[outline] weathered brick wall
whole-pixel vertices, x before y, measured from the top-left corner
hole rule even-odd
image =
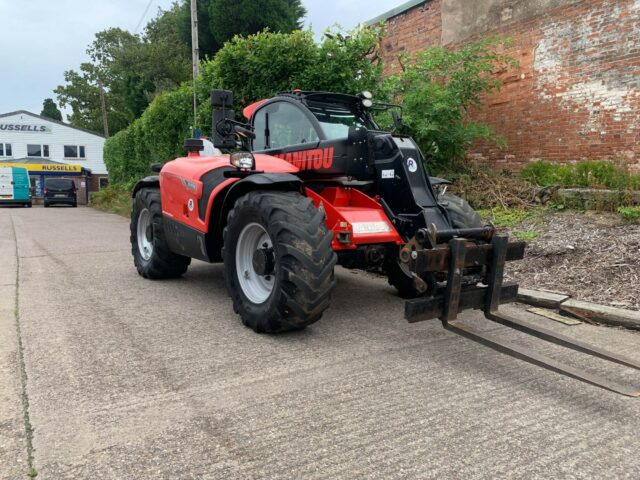
[[[509,7],[502,8],[501,14],[479,36],[502,35],[511,37],[515,41],[509,53],[521,63],[518,69],[502,74],[504,85],[500,92],[485,98],[485,108],[474,116],[494,126],[495,131],[506,138],[509,147],[502,151],[488,144],[479,145],[468,152],[474,157],[515,169],[532,160],[542,159],[560,162],[617,157],[626,159],[631,168],[640,170],[640,0],[584,0],[553,7],[524,20],[511,21]],[[397,67],[394,57],[403,47],[410,53],[430,45],[441,44],[443,36],[437,39],[437,24],[442,28],[442,21],[432,17],[442,17],[441,3],[452,0],[434,0],[389,20],[389,27],[383,46],[388,72],[396,71]],[[405,40],[407,32],[418,31],[420,23],[428,34],[418,39]]]
[[[441,14],[441,0],[432,0],[409,10],[400,15],[388,19],[385,23],[385,36],[383,40],[381,49],[387,74],[400,72],[401,67],[397,60],[399,56],[405,53],[411,54],[431,46],[440,44],[442,35]]]

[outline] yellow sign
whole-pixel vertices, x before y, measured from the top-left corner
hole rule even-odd
[[[16,163],[0,162],[0,167],[21,167],[25,168],[30,172],[41,172],[45,173],[49,172],[60,173],[81,173],[83,167],[79,165],[67,164],[30,164]]]

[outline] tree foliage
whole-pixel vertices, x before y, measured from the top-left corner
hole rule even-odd
[[[50,98],[46,98],[43,103],[43,108],[40,114],[42,116],[49,118],[53,120],[62,121],[62,115],[55,102]]]
[[[407,132],[413,136],[426,156],[432,160],[436,169],[447,167],[454,160],[464,157],[466,148],[478,140],[484,139],[503,144],[502,138],[495,134],[489,125],[473,121],[469,115],[470,110],[481,107],[482,96],[499,88],[501,84],[495,73],[516,65],[515,61],[503,52],[503,47],[510,41],[498,38],[490,38],[466,45],[455,51],[444,47],[432,47],[416,54],[415,59],[401,58],[403,69],[400,74],[387,79],[385,89],[390,97],[401,101],[403,108],[403,119]]]
[[[280,33],[288,33],[302,28],[302,19],[306,14],[306,10],[302,5],[300,0],[210,0],[209,5],[209,16],[210,28],[213,38],[219,47],[236,35],[245,36],[268,29]]]
[[[367,89],[375,91],[380,82],[381,64],[377,58],[376,47],[379,41],[380,31],[376,29],[356,29],[346,37],[337,34],[320,42],[315,44],[311,31],[298,31],[288,34],[267,31],[245,37],[236,37],[225,45],[211,61],[203,62],[197,84],[198,109],[199,113],[196,126],[206,133],[210,133],[211,111],[209,96],[211,88],[233,89],[236,100],[235,108],[239,118],[242,107],[254,101],[272,96],[282,91],[296,88],[354,93]],[[177,90],[158,95],[141,116],[126,129],[106,141],[104,157],[113,183],[126,183],[145,174],[151,163],[168,161],[182,153],[183,142],[190,134],[190,128],[193,124],[191,84],[187,82]]]
[[[90,61],[80,65],[79,70],[67,70],[64,75],[65,83],[54,90],[62,107],[70,107],[72,112],[68,119],[73,125],[97,131],[103,131],[99,86],[103,86],[109,131],[113,134],[124,128],[139,117],[157,95],[176,89],[191,77],[191,33],[190,2],[185,0],[176,1],[167,11],[160,10],[157,16],[148,23],[143,33],[138,35],[118,28],[110,28],[97,33],[94,40],[87,48]],[[225,42],[237,34],[248,34],[257,32],[265,28],[289,32],[299,26],[305,11],[299,0],[245,0],[238,2],[227,0],[200,0],[198,4],[199,44],[201,58],[211,58]]]

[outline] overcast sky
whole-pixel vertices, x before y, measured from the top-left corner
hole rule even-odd
[[[113,26],[134,31],[150,0],[0,0],[0,18],[2,22],[0,29],[0,64],[2,71],[0,78],[0,113],[23,109],[40,114],[43,98],[54,97],[53,89],[63,82],[63,71],[70,69],[77,69],[80,63],[87,60],[85,50],[96,32]],[[302,0],[307,10],[306,25],[312,25],[314,32],[320,32],[337,22],[348,28],[385,12],[400,4],[404,0]],[[140,29],[157,13],[158,8],[168,8],[173,0],[153,0]]]

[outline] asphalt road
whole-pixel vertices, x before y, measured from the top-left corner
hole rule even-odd
[[[127,219],[85,208],[0,209],[0,478],[25,479],[31,462],[40,479],[320,479],[517,478],[640,478],[640,400],[619,396],[515,360],[446,331],[435,321],[409,325],[402,318],[403,303],[383,279],[338,269],[338,288],[331,308],[319,322],[302,332],[275,336],[258,335],[241,325],[224,290],[221,266],[195,262],[181,280],[148,282],[137,275],[130,254]],[[628,331],[583,325],[569,327],[539,318],[538,322],[640,359],[640,335]],[[640,372],[605,366],[602,362],[506,331],[521,344],[537,346],[559,358],[640,386]],[[471,321],[481,321],[478,314],[464,314]]]

